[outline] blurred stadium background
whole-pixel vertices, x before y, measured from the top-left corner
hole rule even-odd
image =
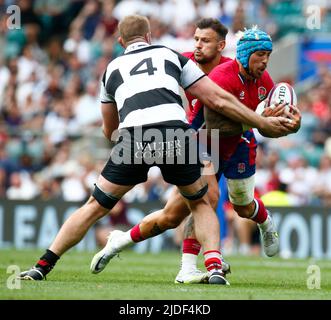
[[[101,131],[101,115],[99,110],[98,91],[99,81],[108,62],[123,52],[117,41],[117,23],[123,16],[133,13],[148,15],[151,19],[154,43],[166,45],[180,52],[193,50],[194,22],[201,17],[219,18],[230,30],[224,55],[234,57],[236,41],[234,35],[237,31],[255,24],[270,33],[274,41],[274,51],[271,57],[269,71],[276,82],[287,81],[295,87],[303,117],[301,129],[297,134],[274,140],[258,136],[259,144],[256,183],[258,193],[272,209],[280,233],[281,257],[331,259],[331,21],[331,2],[327,0],[298,0],[286,1],[264,0],[247,1],[241,0],[124,0],[120,1],[108,0],[60,0],[0,0],[0,248],[46,248],[53,239],[66,216],[86,200],[96,178],[109,154],[109,146]],[[134,188],[115,211],[113,217],[103,220],[96,229],[101,231],[111,227],[127,229],[149,212],[162,207],[166,201],[171,187],[163,182],[158,170],[151,170],[149,181]],[[256,231],[235,216],[226,202],[226,191],[221,180],[222,198],[217,211],[222,224],[223,254],[261,255]],[[133,248],[138,252],[159,252],[164,249],[178,249],[180,245],[181,228],[161,235],[154,240],[142,243]],[[78,250],[96,250],[96,231],[94,228],[77,247]],[[12,12],[7,12],[12,4],[20,8],[20,28],[11,28],[9,23]]]

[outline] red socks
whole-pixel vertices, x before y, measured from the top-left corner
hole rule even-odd
[[[136,243],[142,241],[146,239],[144,238],[143,238],[140,231],[139,224],[135,225],[130,231],[130,235],[132,239],[132,241]]]
[[[192,239],[188,238],[183,240],[183,246],[182,251],[183,253],[187,253],[197,255],[199,254],[201,247],[200,243],[195,239]]]
[[[205,262],[204,262],[206,269],[210,272],[216,269],[218,270],[222,270],[221,254],[220,251],[216,250],[210,250],[212,251],[208,251],[204,252],[204,254]]]
[[[254,221],[259,224],[261,224],[266,221],[267,217],[268,217],[268,213],[265,207],[263,202],[259,198],[255,198],[254,200],[256,207],[254,212],[251,218]]]
[[[188,238],[183,240],[183,247],[182,252],[183,250],[182,263],[182,269],[188,269],[193,266],[196,269],[197,258],[200,251],[201,247],[200,243],[195,239],[190,239]],[[216,269],[222,269],[221,255],[220,251],[216,250],[212,250],[204,252],[205,263],[204,264],[208,271],[212,271]]]

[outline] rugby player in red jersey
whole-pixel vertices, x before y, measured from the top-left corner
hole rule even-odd
[[[194,36],[195,44],[195,50],[192,52],[184,52],[183,55],[195,62],[204,73],[208,75],[216,66],[232,60],[230,58],[222,56],[222,51],[225,47],[226,43],[225,40],[228,30],[219,20],[210,18],[204,18],[197,22]],[[197,99],[188,92],[185,92],[188,102],[188,109],[187,111],[188,119],[192,119],[192,115]]]
[[[254,187],[255,163],[257,143],[252,129],[241,132],[243,128],[234,125],[227,133],[230,137],[224,137],[220,138],[219,169],[217,176],[218,181],[222,173],[226,178],[230,201],[238,215],[243,218],[251,219],[257,223],[260,230],[265,254],[270,257],[275,255],[279,249],[278,235],[271,216],[260,199],[254,196]],[[209,74],[210,78],[221,87],[232,94],[247,107],[255,111],[257,107],[266,97],[274,85],[273,81],[266,70],[270,55],[272,51],[272,42],[270,36],[255,27],[244,32],[238,42],[236,59],[215,67]],[[201,248],[195,239],[193,223],[188,221],[186,226],[181,269],[176,278],[177,283],[193,283],[198,277],[199,272],[196,266],[196,257]],[[212,129],[224,127],[224,117],[208,108],[203,108],[202,104],[198,102],[192,111],[190,119],[193,127],[198,128],[194,125],[196,120],[204,116],[208,128]],[[298,118],[296,130],[300,127],[300,112],[295,108]]]

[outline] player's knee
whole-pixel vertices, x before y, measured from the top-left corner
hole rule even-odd
[[[84,215],[86,219],[98,220],[99,219],[106,215],[109,211],[109,210],[101,206],[96,199],[92,196],[89,197],[89,198],[83,206],[82,208],[85,208],[85,213]]]
[[[181,193],[183,197],[190,201],[193,201],[202,199],[208,191],[208,184],[206,184],[206,185],[193,195],[189,195],[184,193],[180,190]]]
[[[254,176],[243,179],[227,179],[228,188],[230,201],[233,205],[235,210],[240,217],[247,218],[251,217],[255,207],[254,202]]]
[[[111,210],[117,203],[120,199],[114,196],[110,193],[106,193],[95,184],[95,188],[92,194],[93,198],[95,199],[100,206],[106,209]]]

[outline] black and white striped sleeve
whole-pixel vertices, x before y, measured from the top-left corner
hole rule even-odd
[[[205,76],[205,74],[192,60],[188,59],[188,60],[183,67],[181,77],[181,83],[182,87],[186,90],[187,89],[200,79]]]
[[[115,103],[115,100],[113,96],[107,92],[106,87],[106,70],[101,81],[100,88],[100,102],[103,103]]]

